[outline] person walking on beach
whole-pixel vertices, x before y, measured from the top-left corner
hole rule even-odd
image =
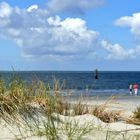
[[[135,83],[133,86],[134,90],[134,95],[137,96],[138,92],[138,84]]]
[[[132,89],[133,87],[131,83],[129,86],[130,95],[132,95]]]

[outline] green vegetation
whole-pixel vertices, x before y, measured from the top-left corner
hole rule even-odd
[[[61,85],[58,80],[54,80],[53,88],[50,88],[49,84],[45,84],[39,80],[34,81],[29,84],[26,83],[16,76],[14,76],[9,84],[4,84],[6,83],[1,77],[0,82],[0,117],[1,123],[5,121],[5,125],[11,132],[17,140],[32,138],[32,137],[43,138],[47,140],[84,140],[89,134],[96,135],[95,132],[99,132],[103,131],[102,127],[98,127],[94,126],[94,122],[90,122],[81,126],[78,121],[71,121],[70,118],[75,116],[80,115],[88,114],[96,116],[101,120],[108,123],[115,122],[119,120],[121,116],[121,112],[117,111],[111,112],[107,111],[106,109],[109,103],[109,101],[102,105],[94,106],[88,106],[87,104],[83,104],[81,99],[77,103],[73,103],[73,104],[69,102],[64,98],[62,93],[64,84]],[[116,139],[119,134],[108,132],[107,130],[106,135],[106,140],[110,140],[114,136]],[[136,108],[138,109],[134,112],[135,118],[140,119],[140,108]],[[66,121],[60,119],[59,115],[65,116],[69,119]],[[129,138],[125,137],[121,139]],[[140,138],[139,136],[136,137]]]

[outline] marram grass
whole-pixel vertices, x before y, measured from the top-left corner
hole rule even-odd
[[[78,122],[72,123],[73,122],[66,123],[60,121],[59,118],[54,118],[53,115],[54,113],[66,116],[74,116],[78,115],[91,114],[96,116],[103,121],[108,123],[115,122],[119,120],[121,116],[121,112],[111,112],[105,111],[109,103],[107,101],[105,104],[98,106],[92,106],[92,107],[82,103],[80,99],[77,103],[73,104],[69,103],[63,96],[62,92],[64,87],[64,83],[60,84],[58,80],[54,80],[53,88],[50,87],[49,84],[45,84],[39,80],[33,81],[29,84],[25,83],[24,81],[19,78],[15,76],[8,85],[1,77],[0,82],[0,120],[3,120],[6,124],[7,127],[15,136],[16,139],[21,139],[21,140],[33,137],[43,138],[47,140],[84,140],[85,136],[91,134],[89,133],[95,134],[94,132],[98,130],[93,123],[86,124],[81,128]],[[113,138],[117,138],[118,134],[107,131],[105,140],[110,140]],[[14,134],[14,130],[9,126],[14,124],[19,134]],[[135,118],[139,119],[139,107],[134,113],[135,114]],[[128,140],[127,133],[121,135],[123,140]],[[133,136],[133,140],[139,140],[140,136]]]

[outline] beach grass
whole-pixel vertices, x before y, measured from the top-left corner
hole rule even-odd
[[[8,85],[1,77],[0,82],[0,118],[5,125],[15,137],[17,139],[25,139],[33,137],[43,137],[48,140],[57,140],[61,139],[72,140],[82,140],[87,135],[91,133],[95,134],[94,132],[98,131],[97,127],[94,126],[94,123],[90,122],[82,126],[77,122],[74,121],[62,122],[59,117],[53,117],[53,114],[64,115],[62,116],[72,117],[87,114],[95,116],[101,120],[106,123],[110,123],[119,121],[121,117],[121,111],[111,111],[107,110],[108,107],[112,99],[110,99],[101,105],[88,106],[88,104],[83,104],[83,99],[80,98],[76,103],[70,103],[63,95],[64,83],[60,84],[58,80],[54,79],[54,83],[52,88],[49,84],[46,84],[38,79],[30,83],[26,83],[17,76],[13,76],[10,83]],[[105,132],[106,140],[110,140],[114,135],[108,131]],[[139,106],[135,112],[134,111],[135,118],[139,119],[140,113]],[[11,125],[13,125],[18,133],[16,134]],[[124,136],[122,139],[129,138]],[[67,96],[70,97],[68,92]]]
[[[136,107],[137,108],[133,111],[133,115],[127,118],[126,117],[126,122],[131,124],[140,125],[140,106]]]

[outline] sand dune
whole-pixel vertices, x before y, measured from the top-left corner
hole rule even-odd
[[[60,115],[55,113],[55,114],[51,115],[62,123],[55,127],[58,127],[60,132],[59,137],[61,137],[61,139],[65,139],[67,140],[67,135],[66,137],[65,133],[61,132],[62,124],[70,123],[74,125],[78,125],[79,127],[80,128],[88,126],[93,126],[93,131],[91,131],[91,132],[82,138],[86,140],[89,139],[93,140],[93,138],[96,140],[104,139],[106,137],[107,133],[107,132],[115,134],[118,132],[119,133],[127,132],[127,134],[130,138],[131,135],[136,135],[140,133],[140,126],[129,124],[125,124],[127,123],[123,121],[111,123],[107,123],[103,122],[98,118],[92,115],[86,114],[85,115],[73,116],[74,117]],[[22,134],[22,138],[27,137],[26,139],[30,140],[43,139],[45,140],[47,138],[43,137],[31,136],[31,135],[30,131],[24,130],[24,127],[20,128],[17,128],[17,125],[13,124],[7,124],[6,122],[2,121],[1,120],[0,128],[1,132],[0,130],[0,139],[5,140],[11,139],[15,139],[16,137],[17,136]],[[109,109],[114,110],[122,110],[125,116],[126,115],[131,115],[133,110],[139,105],[139,102],[136,102],[135,99],[138,101],[137,98],[132,98],[131,100],[126,100],[119,99],[114,102],[110,103]],[[106,102],[106,99],[102,100],[94,101],[89,100],[87,104],[92,105],[98,102],[98,104],[102,104]],[[37,114],[40,116],[36,116],[40,121],[41,122],[47,121],[43,114]],[[115,136],[116,139],[122,136],[120,135]]]

